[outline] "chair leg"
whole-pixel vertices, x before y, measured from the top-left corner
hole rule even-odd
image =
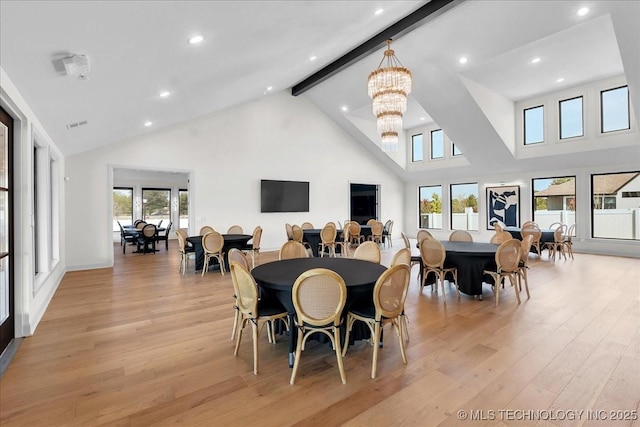
[[[336,356],[342,384],[346,384],[346,375],[344,369],[340,339],[340,331],[339,327],[334,327],[333,330],[334,333],[335,349]]]
[[[405,338],[406,342],[409,342],[410,340],[408,328],[408,318],[404,312],[403,310],[403,312],[400,316],[400,321],[401,327],[403,330],[403,334]]]
[[[234,310],[235,312],[234,317],[233,330],[232,328],[231,338],[232,342],[234,340],[237,332],[238,327],[238,323],[240,316],[240,312],[237,306],[234,303]]]
[[[259,361],[258,356],[258,341],[259,333],[257,324],[252,321],[251,323],[252,327],[253,349],[254,374],[257,375],[258,373],[258,365]]]
[[[375,380],[377,368],[377,363],[379,347],[378,343],[380,342],[381,328],[379,322],[376,322],[374,327],[373,346],[373,356],[372,363],[371,378]]]
[[[295,379],[296,375],[300,362],[302,347],[303,336],[304,334],[302,330],[298,330],[297,342],[294,359],[294,364],[290,380],[290,384],[292,385],[295,383]]]
[[[398,335],[401,352],[402,359],[404,364],[406,365],[407,363],[406,353],[404,344],[402,326],[399,318],[397,318],[393,320],[393,325]]]

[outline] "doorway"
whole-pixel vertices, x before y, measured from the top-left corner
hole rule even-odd
[[[1,355],[15,337],[14,290],[13,257],[13,201],[12,192],[13,184],[12,169],[13,120],[5,110],[0,107],[0,353]]]
[[[370,218],[378,219],[378,210],[379,202],[378,198],[379,194],[379,186],[372,184],[352,184],[350,186],[350,219],[359,223],[360,224],[365,224]]]

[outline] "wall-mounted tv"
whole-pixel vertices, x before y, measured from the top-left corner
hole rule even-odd
[[[309,182],[269,180],[261,180],[261,212],[309,212]]]

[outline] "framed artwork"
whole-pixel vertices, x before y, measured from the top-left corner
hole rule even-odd
[[[490,230],[494,229],[494,224],[497,220],[508,226],[520,227],[519,192],[519,186],[501,186],[499,187],[487,187],[487,229]]]

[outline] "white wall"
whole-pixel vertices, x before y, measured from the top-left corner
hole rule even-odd
[[[44,227],[40,236],[46,236],[45,245],[36,247],[34,243],[33,223],[34,219],[33,203],[34,195],[33,168],[34,138],[47,157],[55,158],[59,165],[54,172],[57,184],[63,182],[64,158],[20,93],[4,70],[0,66],[0,104],[14,119],[13,205],[14,215],[14,257],[15,303],[15,337],[29,336],[33,334],[64,274],[65,258],[64,243],[56,237],[64,235],[64,203],[53,204],[54,208],[41,211]],[[64,185],[55,186],[46,199],[64,200]],[[40,272],[35,276],[34,261],[34,252],[38,247],[40,255],[47,257],[40,264]],[[50,184],[51,175],[47,173],[40,178],[39,184]],[[57,239],[53,244],[46,239]]]
[[[264,229],[261,246],[265,250],[279,248],[286,238],[283,224],[307,221],[320,225],[330,221],[342,221],[349,216],[349,183],[380,184],[381,220],[392,219],[396,221],[395,229],[402,229],[404,186],[401,180],[384,166],[304,97],[292,97],[288,92],[281,92],[239,105],[226,110],[91,151],[68,157],[66,161],[66,220],[69,227],[84,231],[67,235],[67,266],[69,270],[105,267],[113,264],[113,243],[111,227],[112,168],[133,168],[190,171],[191,234],[196,233],[202,225],[209,225],[222,230],[233,224],[238,224],[249,230],[260,224]],[[310,182],[310,213],[260,213],[260,179],[300,180]]]

